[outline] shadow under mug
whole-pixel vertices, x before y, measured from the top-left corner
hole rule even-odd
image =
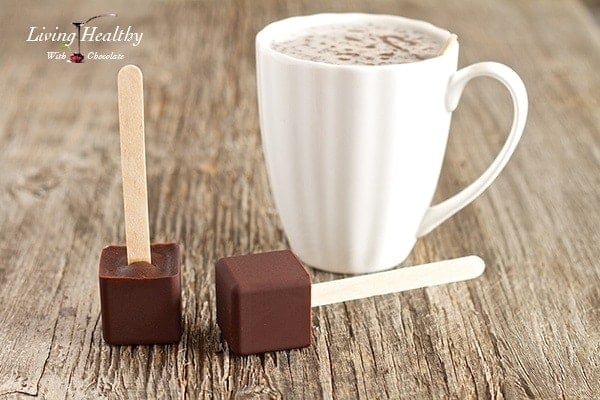
[[[360,65],[339,65],[294,58],[272,49],[272,42],[309,27],[363,21],[404,25],[426,31],[445,42],[451,33],[426,22],[395,16],[362,14],[319,14],[285,19],[269,24],[256,35],[257,84],[262,142],[269,180],[275,203],[292,249],[304,263],[321,270],[348,274],[368,273],[391,268],[402,262],[413,248],[417,238],[426,234],[471,202],[491,184],[505,166],[516,147],[524,128],[527,112],[527,95],[523,82],[515,72],[505,65],[493,62],[476,63],[457,71],[459,44],[455,42],[442,55],[413,63],[374,66]],[[503,83],[512,95],[514,116],[508,138],[497,157],[481,176],[459,193],[438,204],[430,206],[439,177],[447,142],[451,116],[468,81],[479,76],[493,77]]]

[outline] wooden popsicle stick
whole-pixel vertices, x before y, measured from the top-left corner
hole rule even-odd
[[[485,268],[485,262],[478,256],[469,256],[403,268],[390,271],[313,284],[311,288],[311,306],[313,307],[392,293],[461,281],[475,278],[482,274]]]
[[[446,41],[438,53],[438,56],[444,54],[456,41],[457,43],[457,35],[455,34],[451,34]]]
[[[151,263],[151,257],[149,231],[148,208],[145,153],[144,126],[143,80],[142,71],[136,65],[127,65],[120,69],[118,76],[118,100],[120,135],[121,157],[126,239],[127,255],[128,264],[141,261]]]

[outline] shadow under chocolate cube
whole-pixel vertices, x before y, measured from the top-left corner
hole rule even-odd
[[[182,333],[181,310],[181,249],[177,243],[151,244],[152,264],[141,262],[127,264],[126,246],[108,246],[102,250],[99,266],[99,275],[103,337],[107,343],[115,345],[131,345],[164,344],[178,342]]]
[[[216,272],[217,319],[223,336],[228,343],[231,351],[239,355],[243,355],[309,346],[311,342],[311,284],[309,274],[291,251],[285,250],[266,253],[224,258],[217,261]]]

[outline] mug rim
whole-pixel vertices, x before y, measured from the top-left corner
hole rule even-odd
[[[263,52],[278,60],[286,63],[324,68],[363,70],[410,68],[428,63],[432,63],[447,58],[452,51],[450,47],[444,53],[427,59],[404,63],[377,65],[353,64],[336,64],[299,58],[288,55],[274,49],[271,45],[277,32],[288,32],[293,29],[322,25],[329,23],[346,22],[361,19],[394,20],[432,32],[446,40],[451,35],[450,31],[436,26],[426,21],[404,17],[397,15],[361,13],[319,13],[309,15],[295,16],[282,19],[270,23],[257,32],[255,40],[256,52]],[[456,40],[455,48],[460,44]]]

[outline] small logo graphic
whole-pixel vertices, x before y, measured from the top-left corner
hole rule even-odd
[[[111,31],[102,31],[96,26],[90,25],[90,22],[97,19],[107,17],[117,17],[117,13],[104,13],[84,20],[71,23],[75,28],[75,32],[62,32],[57,25],[54,31],[47,30],[45,26],[30,26],[26,42],[59,42],[60,51],[47,51],[47,56],[49,60],[63,60],[71,63],[80,64],[87,60],[123,60],[126,56],[121,53],[113,51],[109,53],[103,53],[96,51],[89,51],[85,56],[82,49],[82,42],[111,42],[128,43],[135,47],[139,46],[142,40],[143,32],[136,32],[131,25],[124,27],[117,25]],[[76,40],[76,50],[73,49]]]
[[[89,18],[83,22],[73,22],[72,24],[76,27],[77,45],[77,52],[71,54],[69,58],[69,62],[76,63],[83,63],[85,58],[81,51],[81,26],[86,24],[95,19],[103,17],[117,17],[117,13],[106,13]]]

